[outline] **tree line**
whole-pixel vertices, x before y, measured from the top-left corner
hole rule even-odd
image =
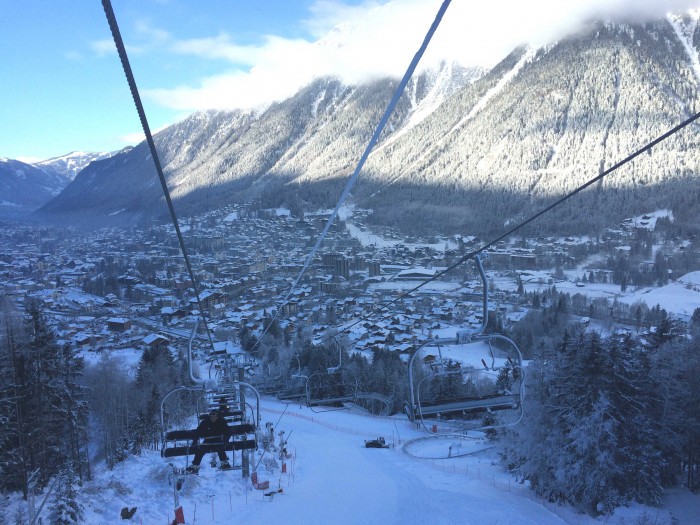
[[[45,489],[50,493],[50,523],[63,524],[79,523],[83,517],[78,495],[80,486],[91,478],[91,465],[96,461],[105,461],[110,468],[130,454],[139,454],[143,448],[158,448],[160,439],[160,402],[163,395],[176,385],[183,383],[185,371],[183,364],[174,358],[167,346],[143,350],[135,378],[131,378],[118,362],[107,357],[87,368],[74,345],[60,340],[38,304],[28,300],[24,314],[15,310],[8,299],[2,296],[0,306],[3,332],[0,336],[0,487],[0,493],[19,491],[26,498]],[[18,514],[16,521],[21,524],[23,516]]]
[[[697,337],[700,324],[695,324],[693,338],[682,337],[668,322],[656,329],[660,337],[637,340],[628,333],[605,336],[579,327],[565,329],[557,344],[540,344],[527,370],[525,416],[520,425],[501,433],[501,457],[504,466],[523,481],[528,481],[535,492],[549,501],[566,503],[593,515],[610,513],[617,507],[633,502],[655,505],[659,503],[664,489],[676,485],[681,479],[690,490],[698,487],[700,436],[700,341]]]

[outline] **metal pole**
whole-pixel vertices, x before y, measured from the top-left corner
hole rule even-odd
[[[29,519],[30,523],[34,521],[36,517],[35,506],[35,497],[36,479],[39,473],[40,469],[38,468],[28,476],[27,481],[28,494],[27,495],[29,514]]]
[[[40,513],[42,509],[53,489],[55,485],[56,481],[57,478],[54,478],[51,485],[48,490],[33,520],[31,520],[29,525],[34,525],[36,518]]]

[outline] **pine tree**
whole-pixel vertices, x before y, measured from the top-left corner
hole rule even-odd
[[[98,422],[96,435],[91,435],[90,440],[99,456],[104,457],[109,468],[111,468],[124,457],[124,444],[131,432],[130,425],[138,406],[137,397],[139,393],[126,373],[117,362],[107,357],[86,372],[86,383],[90,390],[90,404],[91,414]]]
[[[84,510],[78,499],[79,491],[78,492],[79,482],[71,462],[67,462],[58,473],[54,493],[53,500],[50,510],[50,523],[53,525],[77,525],[83,521]]]
[[[622,496],[629,499],[650,504],[658,504],[663,490],[661,472],[665,465],[665,458],[660,454],[659,437],[652,415],[656,412],[657,401],[654,395],[654,383],[650,376],[651,366],[647,353],[642,350],[628,334],[620,338],[613,337],[608,340],[609,349],[611,381],[608,385],[607,395],[612,399],[616,412],[614,418],[618,421],[616,451],[616,463],[620,465],[622,470],[620,477],[614,480]]]
[[[3,343],[0,347],[0,400],[0,417],[3,423],[0,427],[0,491],[21,489],[26,497],[27,491],[27,468],[25,464],[26,458],[24,443],[24,423],[23,413],[24,404],[20,395],[20,380],[24,375],[25,356],[21,350],[21,326],[18,321],[18,315],[7,301],[3,300],[1,304],[3,317]]]
[[[63,423],[63,429],[62,433],[64,442],[62,456],[73,465],[73,469],[81,481],[90,478],[89,458],[87,449],[88,441],[88,433],[87,435],[89,407],[87,400],[88,390],[78,383],[84,367],[84,361],[68,343],[61,348],[59,364],[63,379],[58,383],[61,387],[61,393],[57,411]]]
[[[665,463],[652,417],[657,407],[650,378],[650,361],[630,337],[602,339],[597,333],[577,331],[572,334],[566,333],[560,345],[554,351],[542,346],[529,368],[527,379],[528,398],[523,424],[507,433],[502,457],[512,471],[530,481],[534,490],[546,499],[566,501],[592,514],[609,512],[619,505],[632,500],[652,504],[658,503],[662,490],[662,471]]]
[[[505,429],[501,453],[502,463],[520,479],[529,481],[533,489],[541,495],[552,493],[546,474],[550,466],[550,455],[553,450],[559,450],[560,436],[554,419],[555,411],[549,409],[547,405],[552,393],[551,380],[556,351],[553,347],[541,344],[535,352],[534,359],[529,363],[526,384],[528,402],[523,405],[523,420],[518,426]]]
[[[675,483],[679,474],[685,475],[685,484],[692,489],[697,487],[700,483],[695,474],[700,464],[700,381],[700,345],[697,339],[688,340],[678,339],[663,346],[651,354],[652,370],[651,376],[654,382],[654,394],[658,402],[651,416],[659,438],[663,459],[662,482],[667,486]],[[684,470],[678,470],[681,465],[685,466]]]
[[[82,368],[82,362],[68,345],[59,346],[40,309],[36,304],[29,303],[23,331],[15,324],[7,324],[7,344],[0,352],[0,367],[3,371],[1,384],[12,403],[0,403],[0,410],[5,422],[0,433],[0,470],[0,488],[14,490],[20,489],[27,495],[27,473],[39,469],[38,487],[43,487],[67,460],[76,465],[81,479],[90,476],[87,455],[87,406],[84,399],[84,390],[76,383]]]
[[[495,385],[496,392],[510,391],[514,380],[512,373],[513,370],[509,367],[504,367],[499,370]]]

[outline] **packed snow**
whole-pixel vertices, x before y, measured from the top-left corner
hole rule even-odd
[[[404,416],[376,417],[349,410],[315,412],[307,407],[266,398],[262,402],[261,421],[273,423],[275,438],[283,431],[290,457],[283,462],[279,457],[279,442],[273,450],[255,452],[258,481],[269,481],[269,489],[257,491],[239,469],[222,471],[209,465],[209,458],[204,459],[199,475],[187,475],[178,497],[187,524],[207,525],[240,523],[335,524],[399,524],[420,523],[443,524],[465,523],[488,524],[607,524],[667,523],[690,524],[700,513],[700,499],[683,491],[672,491],[663,506],[657,509],[636,506],[620,509],[611,517],[596,519],[538,499],[530,492],[526,483],[520,483],[496,465],[496,453],[491,443],[479,436],[431,435],[417,429]],[[162,459],[157,451],[149,451],[137,456],[130,456],[111,471],[99,464],[93,466],[93,479],[80,490],[87,524],[137,523],[142,524],[171,524],[175,517],[175,488],[171,465],[185,467],[185,458]],[[365,448],[364,441],[383,436],[389,446],[386,450]],[[26,503],[15,495],[9,502],[8,517]],[[130,520],[122,520],[119,515],[124,507],[137,509]]]

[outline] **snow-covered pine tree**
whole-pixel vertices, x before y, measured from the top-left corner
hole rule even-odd
[[[87,400],[87,389],[79,383],[84,365],[83,360],[72,346],[66,343],[59,351],[58,363],[63,379],[56,382],[56,392],[59,398],[56,409],[63,423],[63,444],[61,456],[72,465],[73,470],[81,482],[86,479],[90,479],[90,474],[88,450],[88,420],[89,408]]]
[[[628,336],[603,339],[595,332],[585,333],[577,329],[573,335],[567,333],[556,351],[541,347],[535,360],[531,363],[527,379],[528,401],[525,406],[525,418],[522,424],[506,434],[502,457],[508,467],[519,476],[530,481],[534,490],[540,495],[552,501],[566,501],[592,514],[609,512],[621,504],[632,500],[647,503],[657,503],[661,495],[663,460],[656,430],[651,419],[655,411],[654,385],[650,378],[650,363],[642,349]]]
[[[19,391],[19,377],[23,360],[20,351],[21,324],[19,320],[19,315],[5,298],[0,298],[0,311],[2,315],[2,328],[3,332],[0,347],[0,401],[0,457],[0,491],[22,489],[25,495],[27,490],[26,481],[26,470],[23,466],[23,423]]]
[[[567,437],[570,466],[566,469],[565,484],[566,498],[591,513],[610,512],[616,507],[632,500],[647,503],[658,503],[662,490],[659,471],[661,464],[660,456],[649,415],[653,407],[652,390],[648,382],[649,372],[642,359],[644,355],[629,336],[613,337],[602,340],[594,334],[587,338],[586,351],[589,363],[595,353],[600,356],[595,360],[603,366],[591,368],[590,380],[586,381],[591,405],[583,406]]]
[[[139,454],[142,448],[156,448],[159,438],[160,426],[159,422],[160,410],[160,403],[162,395],[158,389],[157,385],[152,385],[150,393],[147,400],[140,409],[131,426],[131,451],[135,454]]]
[[[79,491],[79,481],[71,462],[69,461],[64,464],[57,475],[56,484],[53,492],[52,501],[49,518],[51,525],[77,525],[83,521],[83,508],[79,501],[78,495]]]
[[[551,483],[553,461],[555,454],[563,445],[562,436],[557,426],[556,417],[556,409],[552,409],[550,402],[553,391],[552,378],[557,351],[561,349],[541,343],[537,348],[533,359],[529,364],[526,378],[527,402],[523,406],[523,419],[519,425],[504,430],[504,437],[502,441],[501,458],[504,466],[522,481],[529,481],[533,489],[539,494],[550,499],[556,499],[556,490]],[[569,344],[570,335],[565,332],[562,348]]]
[[[700,342],[695,338],[691,340],[678,339],[662,346],[650,355],[655,390],[654,393],[658,401],[656,409],[652,414],[655,429],[658,434],[663,458],[662,482],[666,485],[674,484],[682,475],[686,486],[692,489],[697,488],[700,482],[696,474],[700,464],[700,395]]]
[[[43,487],[67,459],[74,460],[79,469],[81,478],[88,473],[86,447],[87,409],[76,379],[83,365],[69,346],[60,347],[39,306],[29,303],[24,327],[11,321],[14,317],[4,310],[8,337],[0,352],[0,366],[3,372],[0,384],[8,394],[6,402],[0,404],[0,417],[3,421],[0,432],[0,488],[7,490],[22,490],[26,496],[28,488],[27,477],[30,473],[39,468],[38,486]]]
[[[124,443],[131,432],[129,426],[136,410],[137,402],[135,398],[137,392],[127,374],[115,360],[105,358],[86,371],[86,384],[90,389],[90,410],[97,423],[94,434],[90,436],[90,440],[98,455],[104,458],[108,467],[111,468],[124,457]]]

